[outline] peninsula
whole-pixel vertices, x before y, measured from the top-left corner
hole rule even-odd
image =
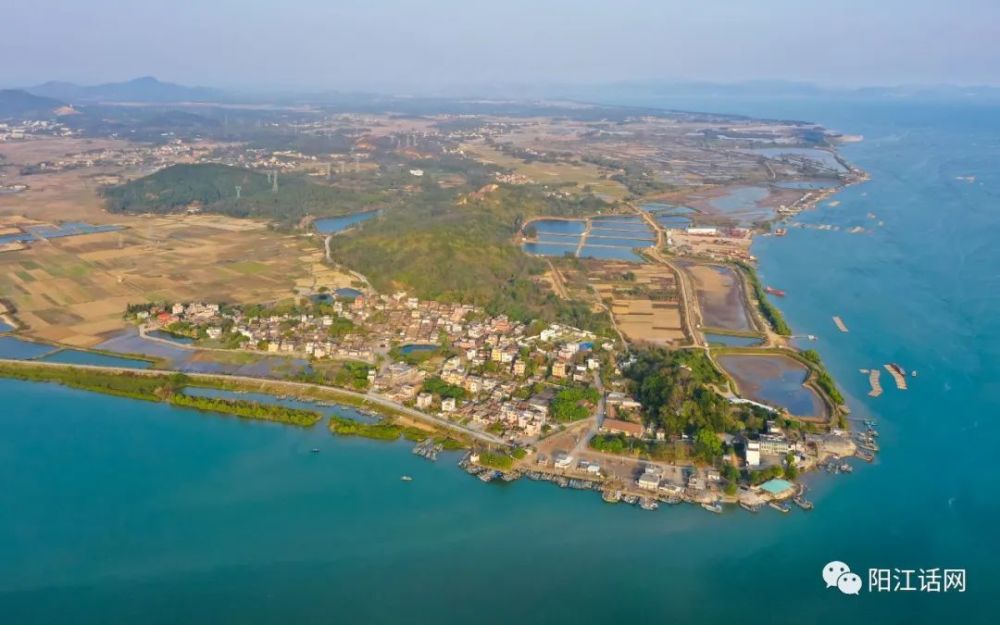
[[[11,193],[0,196],[0,376],[57,383],[183,407],[310,428],[326,417],[317,407],[332,402],[360,410],[327,418],[331,433],[417,441],[417,453],[434,459],[442,449],[469,448],[460,464],[485,481],[523,476],[602,491],[607,501],[698,503],[715,513],[727,502],[753,510],[791,498],[808,508],[796,477],[808,470],[851,471],[850,456],[870,460],[878,449],[873,422],[851,428],[843,398],[815,350],[799,350],[777,304],[788,294],[758,277],[751,248],[754,236],[784,237],[797,215],[867,176],[836,152],[842,136],[811,123],[587,105],[443,102],[431,113],[415,102],[387,100],[362,111],[322,105],[300,110],[204,103],[172,123],[141,107],[101,107],[69,117],[13,120],[0,126],[0,170]],[[261,392],[278,396],[274,401],[241,395]]]

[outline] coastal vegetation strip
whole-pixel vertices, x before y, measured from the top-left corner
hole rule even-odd
[[[217,398],[198,396],[192,396],[181,393],[176,393],[170,397],[169,402],[173,405],[226,414],[247,419],[268,421],[303,427],[311,427],[321,420],[322,416],[318,411],[295,408],[252,401]]]
[[[35,382],[57,383],[71,388],[142,401],[167,402],[174,405],[258,420],[263,420],[305,427],[313,426],[323,418],[318,412],[259,402],[183,395],[184,388],[193,387],[235,392],[257,392],[283,396],[289,394],[289,387],[281,381],[267,380],[253,380],[145,370],[127,371],[119,369],[17,361],[1,361],[0,377]],[[346,419],[349,423],[338,425],[339,433],[386,439],[393,433],[392,440],[403,436],[410,440],[423,440],[434,433],[417,427],[394,424],[392,420],[404,421],[414,418],[411,414],[369,401],[336,389],[297,384],[294,393],[304,400],[330,401],[359,408],[380,410],[385,420],[369,428],[355,427],[364,424]],[[446,449],[464,447],[463,435],[457,434],[440,438]]]
[[[0,363],[0,376],[26,381],[57,383],[71,388],[131,399],[169,403],[176,406],[220,413],[248,419],[269,421],[304,427],[315,425],[323,417],[319,412],[244,400],[226,399],[184,395],[184,388],[191,386],[213,386],[204,382],[196,383],[185,374],[169,374],[153,375],[122,372],[114,372],[74,367],[65,368],[34,365],[27,363]]]
[[[765,320],[774,332],[783,336],[790,336],[792,332],[779,309],[769,301],[755,269],[747,263],[740,261],[734,262],[743,272],[746,276],[747,280],[751,287],[761,313]]]
[[[800,359],[806,361],[815,374],[815,383],[823,392],[827,394],[832,401],[838,405],[842,405],[846,402],[836,385],[836,384],[823,363],[819,353],[815,350],[810,349],[798,353]]]
[[[408,440],[418,442],[430,437],[431,433],[419,428],[402,426],[388,421],[381,421],[377,423],[367,423],[344,417],[334,415],[330,417],[329,428],[333,434],[348,436],[357,436],[386,441],[395,441],[402,436]]]
[[[146,401],[163,401],[165,390],[183,388],[170,376],[120,372],[111,372],[87,368],[44,365],[27,362],[0,362],[0,377],[36,382],[51,382],[78,389],[116,396]]]
[[[505,453],[489,451],[481,451],[478,453],[479,457],[478,464],[501,471],[508,471],[513,467],[514,457]]]

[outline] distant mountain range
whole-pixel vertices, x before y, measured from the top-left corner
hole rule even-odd
[[[876,100],[880,99],[973,100],[988,102],[1000,102],[1000,88],[991,86],[911,85],[881,87],[839,88],[792,81],[749,81],[729,83],[700,82],[642,81],[581,85],[562,84],[538,85],[496,84],[436,89],[431,86],[400,96],[367,92],[345,91],[276,91],[266,90],[230,91],[206,87],[193,87],[166,82],[147,76],[126,81],[87,86],[66,82],[51,81],[21,90],[7,90],[0,102],[0,117],[55,110],[62,105],[77,106],[83,111],[101,104],[130,102],[171,105],[194,103],[314,104],[369,111],[397,110],[417,114],[446,110],[459,113],[476,113],[488,110],[493,100],[511,106],[516,104],[543,111],[557,101],[630,103],[644,109],[651,101],[664,108],[684,107],[683,101],[733,101],[747,98]]]
[[[35,95],[23,90],[9,89],[0,91],[0,119],[13,118],[46,118],[55,116],[58,109],[64,107],[64,103],[56,99]]]
[[[89,86],[83,86],[72,83],[52,81],[25,89],[32,94],[71,103],[120,102],[167,103],[174,102],[198,102],[217,101],[224,96],[223,92],[212,88],[184,86],[160,81],[153,77],[146,76],[127,81]]]

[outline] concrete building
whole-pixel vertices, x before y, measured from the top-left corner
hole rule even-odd
[[[428,408],[432,405],[433,397],[431,393],[423,392],[417,396],[416,403],[417,408],[424,409]]]
[[[655,490],[659,487],[661,479],[661,475],[659,471],[652,468],[647,468],[642,475],[638,478],[637,483],[639,487],[644,489]]]

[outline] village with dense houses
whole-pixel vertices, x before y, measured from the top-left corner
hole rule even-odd
[[[438,414],[528,445],[560,421],[549,412],[561,390],[602,385],[600,377],[619,378],[615,342],[562,324],[522,324],[503,315],[491,316],[471,305],[422,301],[401,292],[388,296],[343,287],[331,293],[315,293],[303,299],[309,305],[292,309],[227,306],[214,303],[149,304],[130,307],[128,315],[140,324],[145,335],[197,341],[198,345],[307,359],[315,363],[345,361],[365,369],[365,379],[356,385],[422,411]],[[607,399],[613,413],[637,414],[641,406],[618,390]]]
[[[356,374],[350,381],[356,389],[375,394],[415,410],[498,437],[534,454],[527,476],[576,487],[601,488],[607,497],[674,502],[678,500],[698,502],[713,510],[723,496],[754,510],[771,500],[791,497],[798,492],[790,482],[772,479],[753,489],[724,492],[729,481],[717,467],[684,466],[634,458],[616,461],[585,444],[572,444],[578,421],[594,421],[597,433],[659,444],[692,445],[687,437],[668,437],[662,429],[642,423],[642,404],[630,395],[622,370],[629,358],[614,341],[563,324],[525,324],[463,304],[422,301],[403,292],[387,295],[347,288],[302,294],[301,305],[292,307],[234,306],[203,302],[136,305],[127,313],[145,335],[192,340],[201,348],[227,349],[305,359],[317,366],[326,363],[349,364]],[[726,454],[724,463],[767,477],[771,469],[794,464],[800,471],[820,468],[836,472],[850,468],[836,459],[854,455],[858,448],[849,433],[835,429],[828,432],[784,431],[777,417],[757,436],[718,434]],[[496,476],[473,452],[465,468],[482,477]]]

